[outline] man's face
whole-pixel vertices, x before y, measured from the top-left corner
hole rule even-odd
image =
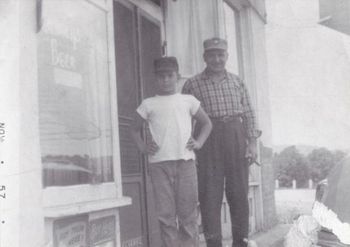
[[[173,94],[176,92],[176,84],[178,80],[178,72],[176,71],[158,71],[160,72],[156,72],[156,80],[157,90],[158,94],[162,95],[166,95]]]
[[[221,72],[225,70],[225,66],[228,58],[228,54],[226,50],[216,49],[211,50],[205,51],[204,55],[203,56],[208,69],[209,69],[214,72]]]

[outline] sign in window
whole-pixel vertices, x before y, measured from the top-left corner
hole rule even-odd
[[[89,247],[116,247],[116,224],[115,217],[113,215],[92,220],[89,219],[89,215],[85,214],[81,215],[73,216],[56,220],[53,225],[54,247],[80,247],[84,246]]]
[[[69,185],[99,183],[113,181],[112,140],[112,132],[108,62],[107,29],[107,19],[106,12],[83,0],[67,1],[52,0],[43,2],[43,19],[42,27],[38,35],[38,62],[39,122],[41,157],[43,168],[43,180],[44,186],[65,186]]]
[[[80,215],[72,217],[60,219],[54,222],[53,230],[54,232],[54,247],[59,247],[61,246],[70,247],[87,246],[87,239],[88,219],[88,215]]]

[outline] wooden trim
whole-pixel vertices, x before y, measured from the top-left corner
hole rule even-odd
[[[88,184],[68,186],[62,186],[48,187],[43,189],[43,208],[49,207],[53,207],[63,205],[67,205],[71,204],[87,202],[91,201],[109,199],[117,198],[116,191],[116,186],[114,182],[108,182],[110,183],[94,184]]]
[[[108,7],[106,3],[103,2],[103,0],[84,0],[87,2],[104,11],[108,11]]]
[[[116,64],[115,41],[114,16],[114,7],[113,0],[105,0],[107,9],[107,39],[109,80],[110,92],[110,105],[111,117],[112,131],[113,175],[114,183],[112,183],[110,189],[116,198],[100,200],[85,204],[82,208],[78,208],[79,204],[71,207],[63,209],[68,212],[75,212],[78,210],[82,211],[83,210],[97,211],[98,208],[102,210],[115,208],[131,204],[132,202],[131,198],[127,197],[123,197],[121,171],[121,161],[119,129],[119,121],[117,93],[117,79]],[[116,236],[115,240],[117,245],[120,246],[120,238],[119,213],[115,213],[116,227],[115,232]],[[51,214],[60,213],[60,208],[48,209],[45,210],[45,215]],[[94,212],[88,216],[90,217],[94,217]],[[102,185],[100,189],[104,189]],[[99,216],[99,213],[95,214]]]
[[[116,208],[110,208],[112,209],[107,209],[102,211],[92,212],[89,215],[89,221],[102,218],[107,217],[113,216],[116,217],[116,222],[118,222],[118,209]],[[116,200],[120,201],[118,202],[117,203],[122,206],[118,206],[120,207],[124,206],[122,205],[126,198],[124,197],[123,197]],[[117,229],[117,226],[116,227]]]
[[[253,100],[253,106],[256,112],[258,112],[257,96],[256,89],[256,71],[254,55],[254,36],[252,28],[252,14],[255,11],[251,8],[245,8],[240,11],[241,21],[242,42],[242,46],[244,70],[245,80],[250,86],[253,90],[249,92]],[[264,219],[263,210],[262,189],[262,185],[261,168],[253,167],[252,170],[254,177],[257,178],[256,184],[257,188],[255,190],[256,216],[256,226],[257,230],[261,230],[263,226]],[[257,116],[257,122],[259,122],[258,115]],[[260,155],[258,152],[258,158]],[[258,150],[259,153],[259,147]]]
[[[250,8],[252,8],[255,13],[256,13],[259,18],[260,19],[261,19],[264,24],[267,24],[267,16],[265,13],[264,15],[253,6]]]
[[[161,22],[163,21],[163,16],[162,12],[161,7],[150,1],[146,0],[113,0],[116,1],[124,3],[127,2],[131,3],[140,9],[141,9],[154,18]]]
[[[254,44],[254,35],[252,27],[253,27],[252,19],[252,15],[255,11],[251,8],[246,8],[245,13],[246,24],[247,31],[246,35],[248,48],[247,53],[249,57],[249,64],[251,80],[253,91],[250,95],[254,97],[254,107],[256,114],[256,122],[259,123],[259,117],[257,113],[259,112],[258,106],[257,89],[256,85],[257,81],[256,76],[256,66],[254,57],[255,53]],[[259,185],[255,192],[256,204],[257,208],[256,209],[256,229],[259,230],[263,229],[264,220],[262,186],[262,181],[261,168],[254,167],[254,172],[258,180]],[[258,158],[260,158],[260,150],[259,145],[257,149],[258,151]]]
[[[136,6],[138,11],[137,12],[141,11],[143,15],[147,16],[150,20],[154,22],[161,27],[161,40],[163,43],[166,39],[165,25],[164,23],[165,19],[164,15],[164,11],[161,6],[156,5],[156,4],[151,1],[147,0],[111,0],[118,2],[127,6]]]
[[[116,187],[117,192],[117,196],[122,196],[121,170],[121,163],[119,137],[119,121],[118,114],[117,91],[116,66],[115,55],[114,22],[113,0],[108,0],[107,7],[108,8],[107,15],[107,37],[108,61],[109,81],[110,91],[111,115],[112,127],[112,131],[113,169],[114,173],[113,176]]]
[[[238,60],[238,65],[239,73],[240,77],[244,78],[244,58],[243,51],[242,26],[241,21],[242,19],[241,14],[242,16],[242,11],[236,11],[235,14],[236,31],[237,35],[236,42],[237,42],[237,46],[238,52],[237,50]],[[234,8],[233,11],[235,11]]]
[[[267,17],[265,5],[265,1],[263,0],[248,0],[248,1],[250,5],[250,6],[262,21],[266,24],[267,22],[266,15]],[[263,3],[262,7],[263,6],[264,7],[263,9],[259,8],[258,9],[259,5],[260,4],[257,4],[258,1],[262,1]]]
[[[78,203],[44,208],[44,217],[49,218],[57,218],[86,213],[90,213],[98,211],[112,209],[124,206],[131,204],[131,198],[127,197],[123,197],[116,199],[117,198],[110,199],[98,200],[87,202]],[[97,218],[99,217],[94,217]]]
[[[225,2],[230,6],[238,10],[239,11],[240,11],[244,8],[250,5],[249,4],[246,0],[222,0]]]
[[[267,22],[266,16],[266,12],[264,13],[258,10],[254,3],[253,4],[252,0],[222,0],[224,1],[230,5],[230,6],[235,8],[240,11],[244,8],[252,8],[253,10],[266,25]]]
[[[160,16],[159,18],[158,14],[156,15],[155,16],[153,12],[153,14],[148,11],[147,11],[143,8],[137,6],[137,11],[140,16],[143,16],[147,18],[147,20],[154,22],[155,24],[160,26],[161,27],[163,20],[163,16]],[[162,13],[160,14],[162,15]]]

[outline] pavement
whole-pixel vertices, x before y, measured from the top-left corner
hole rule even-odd
[[[258,247],[283,247],[284,236],[287,234],[291,226],[290,224],[279,224],[266,231],[259,232],[251,236],[250,239],[255,241],[256,242]],[[223,247],[231,247],[231,240],[229,239],[224,239],[223,242]],[[204,240],[202,240],[200,244],[200,247],[204,247],[206,246]]]

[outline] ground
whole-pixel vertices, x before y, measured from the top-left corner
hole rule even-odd
[[[290,189],[280,189],[275,191],[276,208],[278,220],[278,224],[273,228],[265,232],[261,232],[254,235],[252,237],[257,243],[259,247],[283,247],[283,238],[287,233],[294,219],[298,216],[302,214],[311,214],[312,207],[315,197],[315,190],[305,189],[298,189],[294,190]],[[230,240],[225,240],[223,246],[228,247],[230,246]],[[205,245],[202,238],[200,247],[205,247]]]
[[[293,223],[293,219],[302,214],[306,214],[310,215],[313,203],[315,199],[315,190],[305,189],[279,189],[275,191],[275,196],[277,216],[279,223],[289,224]]]

